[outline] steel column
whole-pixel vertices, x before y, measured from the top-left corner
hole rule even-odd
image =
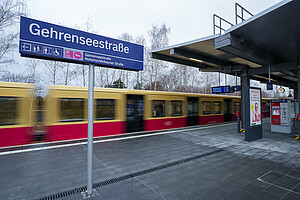
[[[299,104],[298,108],[297,113],[300,113],[300,94],[299,90],[300,86],[300,62],[299,64],[300,59],[299,61],[298,59],[297,75],[297,80],[298,78],[297,85],[297,89],[296,87],[297,93],[296,91],[297,95],[297,97],[295,93],[294,95],[294,98],[297,98],[298,100],[298,104]],[[300,134],[300,123],[299,121],[298,134],[299,136]],[[299,59],[299,56],[298,58]]]
[[[93,64],[89,64],[89,76],[88,95],[88,133],[87,160],[87,196],[91,196],[93,191],[92,186],[93,186],[92,181],[92,175],[93,167],[92,169],[93,147],[93,123],[94,99],[94,66]]]
[[[247,96],[245,91],[244,93],[244,88],[246,87],[250,87],[250,79],[248,75],[248,67],[244,66],[246,67],[242,70],[241,77],[241,108],[241,116],[242,124],[242,128],[245,128],[246,110],[248,108],[246,104],[246,98]]]

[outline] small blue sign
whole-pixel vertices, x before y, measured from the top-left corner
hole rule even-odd
[[[267,90],[273,90],[273,83],[269,82],[268,84],[267,82]]]
[[[212,92],[213,94],[218,93],[231,93],[230,88],[230,86],[221,86],[217,87],[212,87]]]
[[[236,92],[241,91],[241,86],[233,86],[233,92]]]
[[[90,63],[97,65],[138,71],[139,70],[143,70],[143,57],[144,53],[143,46],[136,44],[106,37],[82,31],[44,22],[25,17],[21,17],[19,51],[23,57],[44,58],[68,62],[89,64]]]

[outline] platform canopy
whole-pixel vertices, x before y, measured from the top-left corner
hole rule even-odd
[[[221,72],[236,75],[240,75],[245,72],[245,67],[248,76],[252,79],[267,83],[269,79],[269,65],[271,74],[271,81],[276,84],[293,88],[297,88],[297,66],[299,65],[300,45],[300,0],[285,0],[277,4],[228,29],[224,33],[202,38],[188,42],[152,51],[152,58],[158,59],[184,65],[196,67],[205,72]]]

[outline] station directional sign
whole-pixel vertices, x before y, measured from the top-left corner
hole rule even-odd
[[[236,92],[241,91],[241,86],[239,85],[237,86],[233,86],[232,89],[233,87],[233,92]]]
[[[213,94],[224,93],[231,93],[231,91],[230,86],[220,86],[216,87],[212,87],[212,92]]]
[[[132,70],[143,70],[143,46],[136,44],[124,41],[106,37],[78,30],[57,25],[29,18],[25,17],[21,17],[19,50],[21,56],[28,57],[49,59],[77,63],[91,64],[115,68],[118,68]]]

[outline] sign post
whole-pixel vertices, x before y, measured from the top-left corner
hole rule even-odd
[[[87,191],[81,194],[85,197],[90,197],[96,195],[96,190],[93,191],[93,179],[92,175],[93,167],[93,139],[94,93],[94,65],[105,67],[116,68],[137,71],[143,70],[143,46],[136,44],[81,31],[53,24],[25,17],[21,17],[20,32],[19,51],[22,57],[26,57],[51,60],[89,65],[88,103],[88,134],[87,167]]]
[[[89,75],[88,94],[88,142],[87,161],[87,196],[91,196],[93,192],[92,185],[92,172],[93,170],[92,165],[93,159],[92,161],[93,155],[93,128],[94,100],[94,66],[93,64],[89,64]]]

